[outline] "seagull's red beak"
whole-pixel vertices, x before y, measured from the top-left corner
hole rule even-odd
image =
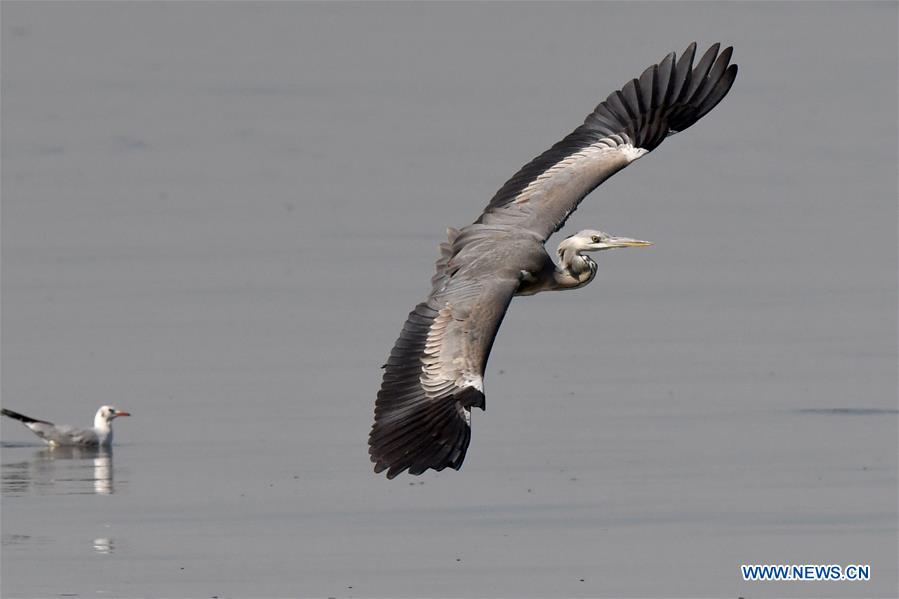
[[[115,413],[116,417],[125,416],[130,416],[132,415],[128,412],[120,411],[116,411]]]

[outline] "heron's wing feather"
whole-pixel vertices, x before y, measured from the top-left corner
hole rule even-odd
[[[584,123],[562,140],[526,165],[499,189],[477,222],[487,224],[504,224],[526,228],[540,235],[544,240],[560,229],[583,198],[606,179],[656,147],[670,134],[686,129],[710,111],[728,92],[737,74],[737,66],[729,64],[733,48],[727,48],[719,54],[719,44],[712,44],[694,68],[693,62],[696,46],[693,42],[679,59],[672,53],[612,94],[587,117]]]
[[[375,421],[369,438],[370,454],[377,473],[386,470],[390,479],[406,469],[417,475],[428,469],[441,470],[448,466],[459,470],[464,459],[470,439],[470,411],[472,407],[484,407],[483,374],[492,345],[508,306],[519,284],[519,271],[509,267],[496,268],[495,260],[489,268],[482,258],[489,255],[497,258],[502,242],[475,227],[475,231],[450,232],[451,241],[442,252],[430,297],[411,312],[385,366],[385,373],[375,406]]]

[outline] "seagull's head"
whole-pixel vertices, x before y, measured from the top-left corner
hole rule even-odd
[[[116,418],[122,416],[130,416],[130,412],[123,411],[109,405],[105,405],[100,407],[95,417],[95,426],[99,426],[101,422],[106,425]]]
[[[565,240],[560,244],[559,249],[562,250],[564,245],[579,252],[584,251],[589,252],[628,247],[644,247],[651,246],[652,242],[625,237],[617,237],[601,231],[587,229],[579,232]]]

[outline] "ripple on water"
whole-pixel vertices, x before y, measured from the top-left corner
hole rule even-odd
[[[877,408],[851,407],[842,407],[838,408],[810,408],[798,410],[798,413],[805,414],[834,415],[864,416],[865,415],[895,415],[899,414],[899,410],[895,409]]]

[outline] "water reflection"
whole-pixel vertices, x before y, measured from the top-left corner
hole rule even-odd
[[[88,494],[109,495],[115,493],[115,485],[112,448],[59,447],[53,448],[45,447],[33,453],[30,459],[4,462],[2,466],[2,494],[13,496],[32,494]],[[9,456],[11,447],[4,444],[4,459]]]
[[[112,554],[114,550],[114,542],[112,539],[103,537],[104,538],[97,538],[93,540],[93,547],[96,552],[102,554]]]
[[[27,551],[34,548],[42,548],[51,544],[53,540],[49,535],[33,535],[23,534],[3,533],[0,537],[0,544],[4,552],[13,551]],[[10,525],[4,524],[8,527]]]

